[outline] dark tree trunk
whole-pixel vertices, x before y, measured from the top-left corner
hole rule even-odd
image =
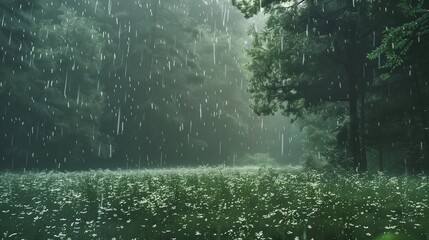
[[[348,82],[349,104],[349,115],[350,119],[349,132],[349,141],[351,152],[353,159],[353,168],[359,172],[364,172],[367,170],[367,166],[366,161],[363,161],[362,156],[360,123],[359,118],[358,103],[360,82],[359,76],[361,76],[357,67],[363,65],[359,63],[361,58],[359,56],[358,51],[356,48],[357,44],[355,40],[352,39],[346,47],[345,52],[345,57],[348,61],[345,61],[345,69]]]
[[[353,159],[353,168],[357,171],[362,172],[366,170],[366,166],[362,166],[361,146],[360,141],[360,130],[358,112],[358,105],[356,85],[352,83],[356,82],[350,79],[349,82],[350,85],[349,90],[349,113],[350,119],[349,138],[351,151]]]
[[[427,105],[427,101],[423,95],[420,85],[418,77],[414,77],[415,81],[415,85],[417,94],[417,104],[421,119],[422,123],[422,141],[421,139],[423,154],[423,160],[422,169],[427,175],[429,172],[429,126],[428,119],[425,112]]]
[[[361,164],[362,171],[367,171],[367,165],[366,144],[366,134],[365,113],[365,85],[364,81],[360,81],[359,88],[360,86],[360,138],[361,162],[360,166]]]

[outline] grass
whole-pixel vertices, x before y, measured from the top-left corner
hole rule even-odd
[[[0,235],[2,239],[209,239],[383,239],[428,239],[429,219],[429,181],[427,177],[391,177],[380,174],[371,176],[327,176],[312,172],[293,173],[281,168],[241,168],[233,169],[220,167],[214,168],[138,171],[96,171],[69,173],[34,173],[18,174],[4,173],[0,175]]]

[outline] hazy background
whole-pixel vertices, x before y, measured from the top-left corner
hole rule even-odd
[[[299,129],[283,116],[258,117],[251,111],[246,81],[248,75],[244,67],[248,60],[244,52],[252,42],[247,32],[250,27],[263,28],[264,16],[257,16],[249,20],[226,0],[185,0],[180,2],[171,0],[125,0],[51,1],[39,0],[35,1],[17,1],[1,4],[0,57],[1,61],[0,106],[1,111],[0,128],[0,165],[2,169],[79,169],[113,167],[133,168],[213,165],[219,164],[234,165],[253,154],[260,159],[272,158],[280,164],[297,164],[301,160],[302,146]]]

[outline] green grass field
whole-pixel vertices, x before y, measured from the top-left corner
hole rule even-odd
[[[428,239],[429,219],[429,181],[427,177],[389,177],[384,175],[362,176],[357,175],[341,176],[327,176],[312,172],[294,173],[282,168],[231,168],[209,168],[139,171],[95,171],[71,173],[34,173],[18,174],[4,173],[0,175],[0,239],[209,239],[395,239]]]

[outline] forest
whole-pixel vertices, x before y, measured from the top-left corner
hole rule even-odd
[[[0,239],[143,239],[230,240],[257,239],[332,240],[336,239],[429,240],[429,1],[425,0],[0,0]]]
[[[239,163],[244,156],[281,161],[287,158],[289,163],[298,163],[302,152],[298,129],[282,117],[266,119],[256,116],[249,107],[247,89],[247,72],[243,67],[246,58],[243,48],[250,40],[246,32],[249,24],[238,10],[226,1],[200,1],[197,5],[190,1],[39,1],[1,1],[0,10],[1,23],[0,40],[1,77],[0,90],[1,127],[0,168],[17,171],[25,170],[79,170],[99,168],[144,168],[213,165],[226,164],[231,166]]]
[[[10,170],[41,169],[75,170],[97,168],[141,168],[213,165],[225,164],[232,167],[250,158],[283,164],[301,164],[310,169],[338,168],[353,172],[380,171],[417,174],[429,171],[428,74],[428,2],[414,0],[286,1],[282,0],[250,1],[197,1],[133,1],[91,0],[85,1],[5,0],[0,2],[0,54],[1,168]]]
[[[234,1],[248,18],[262,10],[270,16],[263,31],[253,31],[253,47],[247,52],[251,59],[249,67],[251,73],[249,90],[252,95],[254,112],[261,114],[272,114],[278,111],[301,120],[304,127],[314,128],[307,133],[307,137],[314,147],[311,151],[320,153],[328,163],[365,173],[369,169],[393,171],[403,173],[414,173],[429,172],[428,79],[428,65],[429,5],[428,1],[415,1],[352,0],[348,1],[259,1]],[[312,165],[317,160],[312,153],[306,160]]]
[[[199,3],[163,1],[3,1],[0,6],[2,17],[0,36],[1,52],[1,74],[0,93],[2,114],[1,123],[1,167],[8,169],[84,169],[102,167],[134,167],[215,165],[222,163],[231,165],[246,154],[269,153],[278,161],[292,163],[302,162],[311,169],[327,165],[363,172],[370,170],[419,173],[429,170],[428,84],[427,73],[428,4],[423,1],[259,1],[233,1],[234,6],[222,1],[203,1]],[[279,112],[287,116],[283,120],[264,126],[264,119],[251,113],[245,89],[250,93],[252,110],[259,115],[272,115]],[[237,9],[249,18],[259,13],[266,15],[248,23]],[[295,127],[288,123],[296,120]]]

